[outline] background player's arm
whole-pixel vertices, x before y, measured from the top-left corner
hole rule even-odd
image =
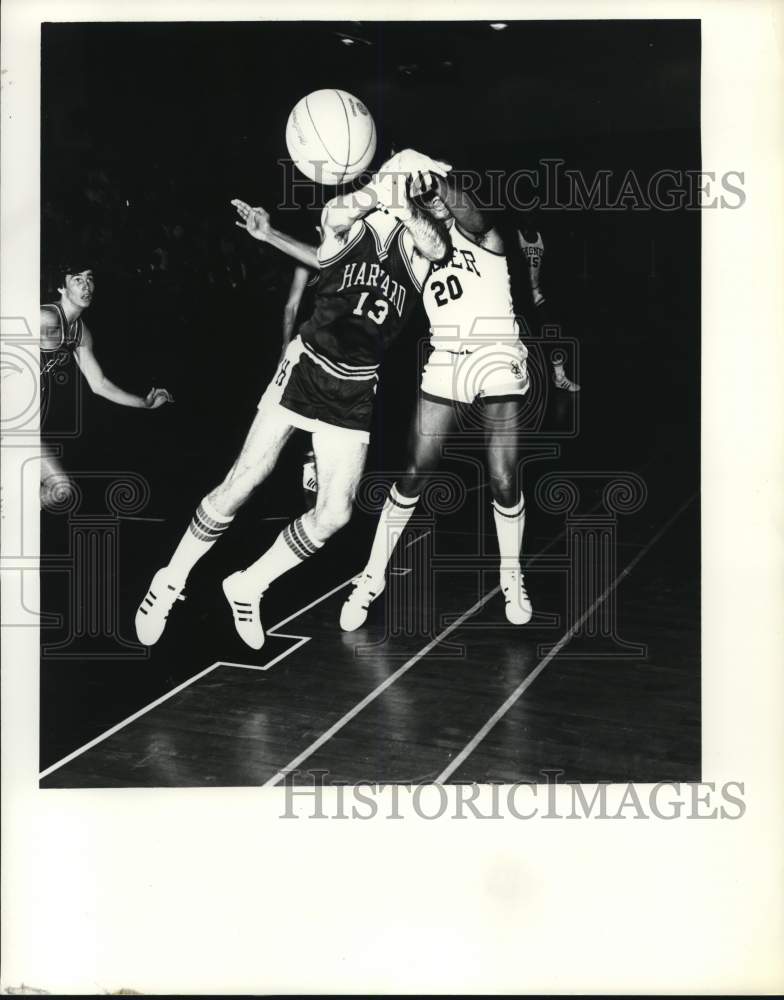
[[[284,309],[283,324],[283,349],[290,343],[296,320],[297,315],[310,272],[306,267],[299,265],[295,268],[287,301]]]
[[[40,310],[40,345],[42,350],[51,350],[55,349],[59,346],[61,333],[59,323],[51,310],[43,307]]]
[[[76,360],[91,390],[96,394],[118,404],[134,408],[155,409],[167,402],[173,402],[173,398],[167,390],[154,388],[144,397],[123,390],[108,379],[94,355],[92,335],[83,322],[81,343],[74,353]]]
[[[526,257],[526,263],[532,295],[533,304],[537,307],[542,306],[545,302],[545,296],[542,288],[541,279],[541,273],[542,261],[544,254],[543,245],[538,252],[538,260]],[[525,249],[527,242],[523,233],[518,229],[518,240],[521,250],[525,255]],[[534,242],[541,238],[540,233],[537,231],[530,234],[532,238],[530,242]]]
[[[269,214],[260,206],[252,207],[247,203],[239,199],[234,199],[231,203],[236,209],[241,219],[234,224],[245,229],[254,238],[275,247],[310,268],[316,269],[320,267],[317,255],[317,248],[281,232],[272,227],[270,223]]]

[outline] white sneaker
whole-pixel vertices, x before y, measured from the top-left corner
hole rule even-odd
[[[226,578],[222,585],[223,591],[232,609],[235,627],[240,637],[247,645],[255,650],[261,649],[265,640],[265,635],[260,620],[259,607],[261,596],[256,586],[250,585],[243,571],[238,571]]]
[[[150,646],[155,644],[163,633],[169,614],[176,601],[185,599],[183,592],[184,582],[167,566],[157,571],[153,578],[147,593],[140,605],[135,617],[135,626],[138,639],[143,645]]]
[[[580,391],[580,385],[570,380],[565,374],[561,375],[554,373],[553,378],[554,383],[557,388],[570,392],[576,392]]]
[[[521,570],[514,570],[501,573],[501,587],[505,600],[505,613],[509,622],[516,625],[524,625],[531,620],[533,613],[533,608],[525,587],[524,578]]]
[[[380,579],[373,577],[366,573],[362,573],[354,582],[354,587],[342,607],[340,617],[340,628],[345,631],[354,631],[363,625],[367,619],[369,606],[384,590],[386,585],[384,577]]]

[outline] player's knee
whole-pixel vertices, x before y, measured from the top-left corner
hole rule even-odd
[[[490,485],[493,498],[499,505],[506,507],[512,507],[519,501],[520,495],[520,490],[513,472],[505,470],[497,470],[490,473]]]
[[[215,489],[207,495],[207,499],[214,510],[221,516],[232,517],[247,499],[251,491],[244,480],[230,475]]]
[[[424,488],[425,482],[425,477],[419,473],[415,467],[410,466],[404,475],[396,479],[395,484],[398,493],[407,498],[412,498],[420,496]]]
[[[343,528],[349,522],[352,512],[352,505],[347,502],[331,502],[321,506],[317,505],[313,513],[314,527],[321,539],[325,539]]]

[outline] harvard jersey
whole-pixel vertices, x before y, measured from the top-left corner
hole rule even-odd
[[[413,242],[402,223],[378,210],[353,225],[344,244],[328,238],[319,249],[320,269],[316,286],[313,314],[299,329],[300,336],[310,353],[323,359],[326,364],[346,372],[369,373],[378,368],[383,349],[401,331],[411,314],[430,264],[413,248]]]
[[[443,264],[433,264],[424,286],[423,300],[430,323],[433,347],[444,350],[474,350],[489,343],[518,343],[520,334],[512,299],[510,279],[506,256],[487,249],[469,239],[453,224],[451,228],[452,254]]]

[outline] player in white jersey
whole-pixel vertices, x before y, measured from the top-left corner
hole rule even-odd
[[[529,227],[518,230],[518,241],[527,266],[533,304],[540,318],[540,323],[545,321],[546,300],[541,283],[542,267],[544,256],[544,246],[541,234],[537,229]],[[551,355],[551,361],[553,368],[552,378],[556,388],[571,392],[580,391],[580,386],[567,377],[564,368],[564,356],[562,351],[558,350]]]
[[[529,389],[526,348],[522,342],[513,304],[506,253],[502,237],[466,194],[457,190],[451,179],[434,178],[434,188],[420,200],[435,218],[447,221],[453,251],[443,264],[432,264],[422,293],[430,325],[433,350],[423,370],[419,398],[411,430],[406,473],[393,484],[379,520],[368,562],[341,610],[340,627],[349,632],[361,626],[366,620],[370,603],[384,590],[386,570],[398,540],[413,513],[428,478],[438,467],[445,438],[456,429],[459,408],[482,402],[492,504],[500,557],[500,579],[507,619],[514,624],[525,624],[532,618],[532,606],[525,587],[520,559],[526,509],[520,481],[518,417],[523,397]]]

